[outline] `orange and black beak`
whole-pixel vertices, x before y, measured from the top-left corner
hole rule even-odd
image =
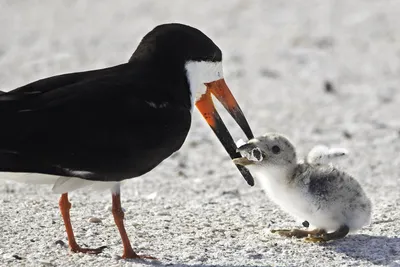
[[[219,80],[205,84],[207,88],[206,93],[202,95],[200,99],[195,104],[220,141],[232,159],[237,158],[242,156],[236,151],[237,148],[235,143],[217,111],[212,100],[211,94],[213,94],[221,103],[234,119],[246,135],[248,139],[252,139],[254,136],[244,115],[237,102],[226,84],[224,78]],[[254,180],[251,174],[244,166],[236,165],[249,185],[254,186]]]

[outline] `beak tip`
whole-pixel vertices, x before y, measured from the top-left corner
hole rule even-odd
[[[236,158],[232,159],[232,162],[237,165],[240,165],[241,167],[240,160],[242,158]]]

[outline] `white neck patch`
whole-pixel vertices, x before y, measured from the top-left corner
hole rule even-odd
[[[224,78],[223,73],[222,62],[195,61],[188,61],[185,65],[186,73],[189,83],[191,95],[192,110],[193,109],[194,103],[206,92],[206,88],[205,83],[216,81]]]

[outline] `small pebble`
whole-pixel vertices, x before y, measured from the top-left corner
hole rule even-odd
[[[99,218],[95,217],[90,217],[92,218],[89,218],[88,222],[93,223],[100,223],[103,221]]]
[[[212,175],[216,172],[214,170],[210,169],[211,170],[207,170],[206,173],[208,175]]]
[[[280,77],[279,71],[278,73],[277,71],[270,69],[266,68],[262,68],[261,70],[260,68],[260,73],[262,77],[267,77],[272,79],[276,79]]]
[[[333,86],[332,82],[331,82],[327,80],[324,82],[324,86],[325,92],[329,93],[333,93],[335,90]]]
[[[13,255],[12,256],[12,257],[18,260],[22,260],[23,258],[15,254]]]
[[[315,44],[318,48],[323,49],[328,49],[333,47],[334,45],[334,39],[331,37],[326,36],[328,37],[323,37],[317,40],[316,40]]]
[[[54,242],[56,243],[54,244],[59,245],[63,247],[67,247],[66,246],[65,242],[61,240],[58,240]]]
[[[189,177],[185,174],[185,171],[184,173],[181,169],[179,172],[178,170],[178,176],[185,178]]]
[[[161,211],[157,213],[157,216],[171,216],[170,212],[166,211]]]
[[[345,130],[344,132],[343,130],[343,136],[347,139],[351,139],[352,138],[352,134],[349,132]]]

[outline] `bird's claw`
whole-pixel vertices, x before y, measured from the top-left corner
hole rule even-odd
[[[141,259],[154,260],[158,260],[157,258],[147,255],[141,255],[137,254],[132,250],[126,250],[128,251],[124,251],[123,255],[120,257],[123,259]]]

